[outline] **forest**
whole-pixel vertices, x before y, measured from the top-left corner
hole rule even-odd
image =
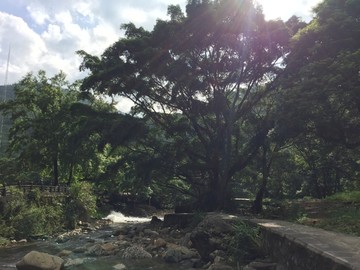
[[[168,7],[168,20],[158,20],[152,30],[148,31],[131,23],[121,25],[126,35],[105,50],[101,56],[90,55],[85,51],[77,51],[83,60],[79,69],[88,73],[85,79],[72,83],[68,82],[64,73],[50,77],[43,71],[30,73],[15,85],[13,98],[0,103],[1,115],[10,121],[6,150],[0,153],[0,182],[3,186],[25,184],[68,185],[72,192],[61,210],[56,203],[40,210],[35,206],[43,203],[37,193],[31,197],[32,206],[1,204],[0,234],[22,234],[31,217],[45,219],[50,213],[59,220],[65,217],[67,224],[72,224],[84,214],[95,213],[96,202],[126,194],[160,208],[188,207],[194,211],[231,210],[234,206],[234,198],[249,198],[253,201],[252,212],[262,212],[264,199],[282,200],[308,197],[323,198],[339,192],[360,190],[360,2],[356,0],[324,0],[314,10],[314,17],[308,24],[295,16],[286,21],[278,20],[265,20],[262,10],[250,0],[189,0],[185,11],[175,4]],[[131,111],[126,113],[118,111],[116,103],[121,98],[133,103]],[[17,220],[9,218],[17,213],[23,213]]]

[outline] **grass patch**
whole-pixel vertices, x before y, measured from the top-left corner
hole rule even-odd
[[[337,193],[322,200],[308,198],[300,200],[283,201],[276,206],[265,210],[264,216],[268,215],[271,218],[277,218],[301,224],[315,227],[356,236],[360,236],[360,191],[353,191]]]
[[[317,219],[315,223],[311,221],[316,219],[310,219],[305,217],[300,220],[299,219],[299,223],[316,227],[324,229],[348,234],[358,236],[360,236],[360,210],[354,207],[350,207],[346,209],[337,209],[329,214],[329,216],[321,219]]]
[[[4,246],[10,244],[10,241],[7,239],[0,236],[0,246]]]
[[[353,191],[349,192],[345,192],[337,193],[333,195],[326,197],[325,201],[326,200],[329,201],[334,201],[352,203],[360,203],[360,191]]]

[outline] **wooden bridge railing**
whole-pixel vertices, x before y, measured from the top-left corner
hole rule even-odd
[[[69,194],[69,186],[61,186],[41,185],[6,185],[8,186],[4,186],[0,187],[0,197],[2,196],[6,196],[11,195],[11,191],[12,187],[18,188],[26,194],[27,194],[33,190],[37,189],[41,191],[43,193],[51,193],[51,195],[65,195]]]

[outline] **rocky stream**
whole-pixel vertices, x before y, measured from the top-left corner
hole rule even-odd
[[[89,270],[121,269],[131,270],[156,269],[160,270],[169,269],[177,270],[192,269],[226,270],[237,269],[276,269],[276,264],[266,261],[259,261],[253,262],[246,266],[240,266],[234,262],[228,254],[229,245],[231,238],[234,234],[234,218],[219,214],[207,215],[200,223],[194,224],[192,215],[169,215],[165,220],[155,217],[151,219],[126,217],[119,213],[113,212],[107,219],[93,224],[87,223],[80,223],[78,229],[48,239],[29,242],[17,243],[11,246],[0,249],[0,270],[54,269]],[[30,268],[35,264],[49,264],[43,268]]]

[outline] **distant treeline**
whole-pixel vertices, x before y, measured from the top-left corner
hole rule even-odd
[[[4,116],[4,118],[1,112],[0,113],[0,157],[2,157],[3,156],[8,143],[8,134],[11,124],[10,117],[8,116]],[[6,100],[13,99],[14,97],[14,91],[15,85],[9,85],[5,86],[3,85],[1,86],[0,87],[0,102],[4,102]]]

